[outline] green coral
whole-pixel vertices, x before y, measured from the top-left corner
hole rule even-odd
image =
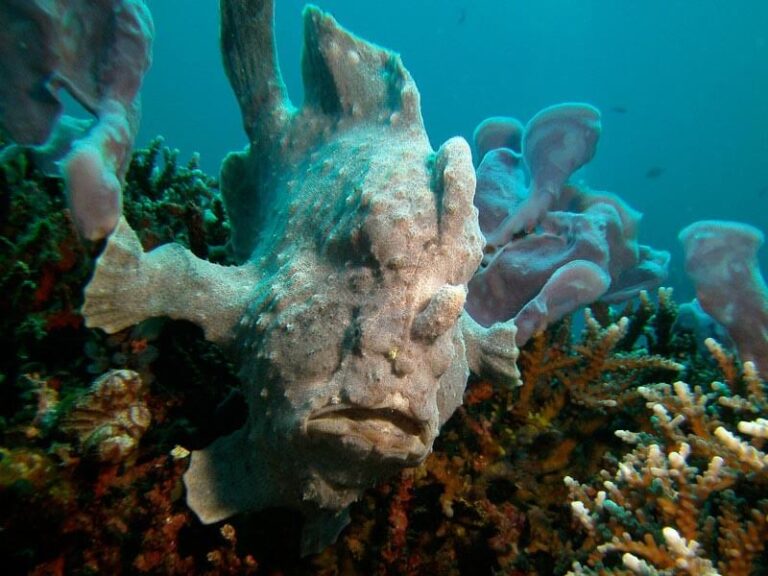
[[[169,242],[178,242],[188,247],[196,256],[220,263],[230,263],[225,245],[229,237],[229,225],[218,189],[218,182],[199,169],[199,157],[195,154],[185,166],[178,163],[179,151],[163,146],[163,139],[157,136],[147,148],[135,151],[126,179],[124,214],[133,228],[137,230],[145,250]],[[162,153],[162,163],[158,162]]]

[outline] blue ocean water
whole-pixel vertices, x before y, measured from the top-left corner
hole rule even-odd
[[[580,174],[592,188],[616,192],[645,215],[640,227],[640,242],[673,252],[669,282],[680,300],[693,296],[682,269],[682,252],[676,237],[680,229],[695,220],[716,218],[742,221],[768,232],[768,1],[646,0],[642,2],[599,0],[391,0],[384,2],[325,0],[318,5],[333,14],[342,25],[365,38],[400,53],[420,89],[426,126],[434,148],[454,134],[469,138],[478,122],[491,115],[513,115],[524,121],[545,106],[566,101],[585,101],[602,109],[603,131],[596,157]],[[239,111],[224,74],[218,46],[218,2],[211,0],[148,0],[156,25],[154,64],[146,78],[143,93],[144,112],[139,145],[160,133],[184,155],[200,151],[204,169],[215,173],[225,153],[245,146]],[[277,0],[276,31],[281,67],[293,101],[300,104],[301,0]],[[768,274],[768,248],[761,251],[762,271]]]

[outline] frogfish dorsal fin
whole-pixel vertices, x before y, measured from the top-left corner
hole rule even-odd
[[[403,65],[399,55],[361,39],[340,27],[333,17],[313,6],[307,6],[304,11],[304,50],[302,60],[302,68],[305,93],[304,107],[316,109],[327,115],[336,115],[362,121],[369,120],[387,122],[395,114],[396,118],[421,123],[419,95],[412,77]]]

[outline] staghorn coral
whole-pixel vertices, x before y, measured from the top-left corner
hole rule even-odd
[[[567,492],[561,481],[563,474],[585,479],[607,464],[599,460],[607,448],[617,453],[622,447],[611,434],[613,429],[644,429],[643,398],[631,392],[639,386],[670,378],[668,371],[658,371],[652,358],[644,368],[638,362],[652,351],[686,367],[685,378],[710,379],[717,369],[727,386],[739,392],[719,401],[734,404],[744,416],[722,424],[743,440],[747,438],[737,431],[738,421],[759,423],[760,386],[744,381],[728,351],[713,348],[720,363],[713,365],[695,356],[696,348],[684,333],[671,331],[676,309],[669,292],[662,291],[656,304],[647,295],[617,310],[593,305],[581,341],[573,341],[570,322],[559,323],[532,340],[520,353],[524,386],[516,388],[484,379],[471,382],[461,410],[446,425],[426,463],[403,478],[369,491],[351,511],[352,524],[336,544],[321,555],[300,562],[297,550],[285,544],[298,537],[298,524],[269,512],[232,523],[237,535],[235,544],[221,533],[221,526],[201,527],[183,504],[180,478],[187,464],[182,450],[175,450],[179,460],[166,455],[177,444],[199,442],[201,422],[214,420],[214,409],[222,401],[236,382],[224,362],[189,324],[174,322],[145,325],[107,337],[79,333],[78,354],[68,353],[67,363],[51,352],[63,349],[53,338],[60,328],[42,331],[44,347],[27,347],[24,372],[5,372],[2,437],[0,460],[0,480],[0,506],[4,511],[0,547],[8,567],[19,566],[18,572],[149,572],[169,574],[200,573],[219,574],[248,569],[303,574],[363,573],[470,574],[503,570],[510,574],[563,573],[576,557],[586,563],[581,537],[568,530]],[[154,422],[137,450],[135,462],[119,466],[87,462],[38,414],[50,414],[49,402],[64,401],[85,389],[93,374],[115,367],[137,369],[151,386],[147,400]],[[4,193],[18,208],[6,214],[8,236],[46,218],[21,195],[60,203],[58,181],[47,179],[34,169],[33,159],[15,157]],[[168,196],[158,187],[158,208],[142,212],[159,216],[135,221],[144,239],[164,230],[185,230],[187,222],[182,211],[172,211],[168,228],[163,224],[161,203],[179,192],[195,193],[187,178]],[[735,504],[723,503],[721,538],[733,543],[747,541],[740,502],[742,484],[733,485]],[[73,269],[63,274],[37,310],[43,319],[61,307],[62,294],[77,293],[82,255]],[[58,213],[50,238],[72,233],[64,212]],[[18,260],[36,271],[38,250],[19,250]],[[622,335],[612,348],[602,339],[616,336],[616,324]],[[136,195],[150,182],[137,175]],[[379,553],[403,545],[403,556]],[[574,398],[567,391],[570,378],[576,384]],[[26,161],[25,179],[14,177]],[[21,289],[10,281],[9,294]],[[218,238],[219,223],[209,230]],[[157,176],[165,165],[147,172]],[[10,334],[18,329],[8,318]]]
[[[746,362],[740,374],[719,345],[709,340],[708,345],[722,367],[728,383],[713,382],[708,386],[698,385],[693,388],[683,382],[645,386],[639,389],[653,415],[653,430],[645,432],[616,431],[617,435],[634,448],[621,459],[614,471],[602,470],[600,483],[581,484],[571,477],[565,478],[571,494],[573,515],[589,534],[582,548],[590,551],[588,565],[574,563],[573,574],[635,573],[640,574],[712,574],[749,575],[766,568],[765,540],[768,535],[768,500],[764,496],[768,480],[768,456],[763,450],[768,410],[765,387],[751,362]]]
[[[370,491],[351,509],[352,523],[337,543],[319,556],[298,560],[299,522],[270,510],[232,523],[237,535],[234,543],[222,534],[222,526],[202,527],[184,505],[180,478],[188,463],[182,450],[173,450],[178,459],[166,455],[178,443],[188,446],[199,441],[201,422],[215,421],[214,410],[237,382],[199,332],[186,323],[166,322],[124,331],[109,337],[84,336],[77,345],[93,342],[89,355],[73,356],[52,375],[40,355],[30,356],[39,370],[2,386],[16,406],[23,402],[16,424],[3,430],[2,446],[16,445],[0,453],[0,470],[17,470],[13,480],[0,487],[0,506],[4,511],[0,547],[10,572],[122,573],[217,574],[254,570],[301,574],[477,574],[503,570],[510,574],[563,574],[576,557],[584,561],[581,537],[568,530],[567,492],[560,479],[565,474],[585,479],[598,469],[604,449],[621,449],[610,433],[615,428],[641,429],[643,420],[642,398],[625,389],[619,406],[602,405],[623,373],[635,386],[669,378],[649,365],[624,371],[617,365],[624,356],[634,362],[653,348],[693,372],[709,375],[716,368],[690,355],[696,350],[682,334],[668,332],[676,311],[669,292],[662,293],[657,304],[649,297],[615,311],[599,306],[592,307],[591,335],[584,331],[583,340],[573,342],[569,322],[550,328],[522,350],[521,365],[525,385],[517,388],[482,379],[471,382],[464,399],[464,406],[445,426],[425,464],[405,476]],[[39,390],[56,390],[64,403],[74,390],[81,392],[91,379],[88,368],[99,373],[114,367],[132,367],[152,384],[147,399],[154,421],[140,445],[134,463],[118,466],[81,461],[76,450],[58,443],[66,439],[41,422],[33,425],[38,410]],[[612,350],[583,359],[580,347],[591,341],[599,348],[600,335],[626,315],[626,332]],[[592,372],[597,383],[586,387],[587,404],[574,404],[566,390],[569,377],[583,381],[582,372]],[[58,305],[60,290],[76,290],[72,274],[65,276],[60,287],[39,311],[43,314]],[[745,387],[730,401],[753,403]],[[184,216],[176,212],[171,228],[184,230]],[[617,368],[612,372],[589,368],[597,362]],[[403,542],[402,555],[381,555],[382,550],[396,551]],[[726,364],[733,360],[724,350],[720,356]],[[731,539],[741,538],[732,523]],[[31,426],[39,431],[29,437],[25,431]],[[730,370],[738,387],[739,371]]]
[[[599,320],[589,307],[584,313],[585,325],[581,342],[571,345],[570,340],[570,321],[548,333],[542,333],[534,338],[531,346],[521,353],[520,362],[526,381],[520,400],[509,408],[518,414],[528,413],[531,395],[542,390],[551,395],[550,407],[562,407],[566,401],[564,395],[568,395],[570,402],[592,408],[615,407],[623,405],[632,398],[637,399],[637,385],[648,381],[649,375],[677,372],[683,369],[683,365],[663,356],[649,354],[645,348],[634,348],[634,343],[643,333],[642,326],[647,323],[649,302],[647,295],[642,295],[634,314],[620,316],[608,315]],[[562,335],[559,344],[553,345],[551,333]]]
[[[41,281],[40,299],[19,299],[24,305],[33,300],[42,320],[29,329],[46,347],[26,347],[24,356],[5,360],[11,368],[0,377],[3,394],[0,425],[0,552],[10,573],[97,573],[218,574],[251,572],[313,574],[364,573],[397,574],[559,573],[577,557],[584,561],[582,541],[568,530],[562,474],[586,478],[597,468],[606,447],[617,448],[609,432],[616,427],[641,429],[644,418],[637,387],[667,377],[679,363],[697,378],[713,369],[694,357],[684,338],[669,332],[675,309],[666,295],[655,308],[648,297],[618,313],[595,305],[580,343],[572,341],[570,320],[550,328],[523,350],[523,388],[509,387],[510,381],[475,380],[467,391],[465,405],[444,428],[425,464],[365,494],[351,510],[353,524],[336,545],[314,559],[300,560],[293,542],[300,529],[297,520],[285,522],[273,509],[220,526],[202,527],[183,504],[181,480],[188,452],[174,444],[204,445],[213,433],[199,430],[201,420],[213,421],[214,408],[226,412],[222,419],[241,424],[245,414],[232,416],[226,396],[235,383],[226,363],[190,324],[178,322],[144,325],[106,338],[90,336],[80,325],[72,338],[50,339],[60,325],[51,320],[67,295],[81,290],[76,277],[88,248],[74,242],[79,251],[73,268],[55,269],[57,282]],[[154,421],[132,459],[116,464],[85,461],[47,421],[67,396],[88,386],[89,370],[113,367],[137,367],[151,384],[147,399]],[[214,259],[221,254],[223,217],[217,210],[210,179],[196,178],[194,165],[180,168],[169,150],[162,168],[152,169],[162,145],[153,143],[147,157],[139,159],[135,182],[136,205],[127,199],[126,212],[146,250],[178,233],[184,243],[194,244],[202,214],[203,251],[192,247],[194,254]],[[732,364],[725,383],[736,392],[721,405],[744,417],[723,419],[713,433],[736,464],[753,475],[764,460],[760,380],[743,378]],[[738,575],[754,557],[744,543],[752,542],[765,515],[753,514],[752,523],[744,522],[744,483],[735,483],[732,498],[719,501],[719,546],[734,553],[728,566]],[[37,294],[37,252],[20,250],[14,270],[29,268],[30,274],[9,277],[10,294]],[[13,178],[13,194],[20,183],[48,194],[61,183],[35,173],[32,157],[22,154],[12,160],[24,169],[25,178]],[[46,243],[72,232],[64,211],[60,221],[33,215],[34,226],[45,219]],[[435,322],[419,322],[417,332],[430,339],[445,322],[436,303],[426,315]],[[666,530],[664,543],[689,556],[693,546],[683,535]],[[182,210],[184,190],[203,195],[204,210]],[[434,300],[452,309],[461,296],[449,289]],[[402,361],[402,347],[387,348],[388,361]],[[180,175],[185,184],[174,190],[172,174]],[[51,242],[53,255],[64,251],[59,242]],[[494,343],[467,341],[477,350]],[[23,334],[13,322],[7,334]],[[487,354],[485,361],[510,361]],[[19,239],[11,233],[7,237],[15,247]],[[12,211],[5,225],[20,215]],[[67,352],[56,342],[70,342]],[[152,202],[137,202],[142,193]],[[720,365],[731,362],[723,352]],[[75,306],[67,318],[78,318]],[[84,342],[95,342],[86,354]],[[697,463],[689,454],[686,466]]]
[[[572,544],[559,508],[566,495],[559,478],[565,473],[576,475],[594,466],[600,450],[597,444],[594,455],[584,455],[571,438],[600,438],[600,431],[616,425],[602,413],[632,408],[632,401],[619,407],[599,406],[586,408],[572,404],[566,393],[560,411],[545,415],[549,387],[558,391],[563,383],[543,374],[524,414],[509,413],[527,387],[500,386],[487,380],[472,382],[465,398],[465,405],[447,425],[425,465],[397,481],[366,493],[360,503],[352,508],[352,524],[336,545],[319,556],[300,562],[296,548],[283,548],[298,532],[279,527],[286,523],[271,511],[232,524],[238,536],[235,547],[221,532],[221,527],[201,527],[182,504],[179,478],[186,464],[182,452],[178,461],[156,453],[163,446],[147,440],[140,445],[136,464],[127,469],[107,466],[94,478],[80,476],[83,465],[70,461],[63,469],[58,459],[67,455],[47,455],[56,473],[72,479],[78,491],[95,496],[73,508],[70,499],[64,507],[44,498],[52,513],[72,516],[62,533],[60,519],[49,523],[51,530],[65,534],[55,549],[38,549],[38,567],[41,571],[59,565],[75,572],[79,565],[117,573],[120,562],[135,572],[180,574],[192,572],[218,574],[258,567],[300,574],[367,573],[392,574],[472,574],[503,570],[511,574],[552,573],[557,566],[570,564],[576,544]],[[618,358],[640,345],[656,328],[656,313],[650,302],[620,311],[630,318],[627,326],[644,326],[635,342],[624,341],[624,348],[579,361],[580,352],[563,325],[541,336],[549,363],[559,357],[574,357],[573,372],[559,371],[563,381],[588,369],[589,364]],[[164,389],[178,379],[187,382],[177,369],[169,374],[157,373],[149,400],[155,417],[169,398]],[[174,417],[187,417],[196,410],[196,396],[212,385],[202,380],[179,391]],[[594,315],[592,342],[618,319],[603,309]],[[154,374],[169,351],[162,338],[151,338],[159,356],[148,368]],[[120,349],[130,354],[134,332],[128,330],[120,335]],[[652,361],[646,369],[633,369],[635,383],[652,377]],[[164,418],[147,431],[158,442],[157,427],[175,426],[174,419]],[[31,520],[40,518],[40,509],[21,497]],[[525,382],[534,382],[535,372],[523,363]],[[17,535],[23,523],[15,512],[10,517]],[[82,537],[93,543],[85,548],[72,548]],[[602,419],[600,428],[585,427],[592,418]],[[599,379],[610,375],[593,369]]]

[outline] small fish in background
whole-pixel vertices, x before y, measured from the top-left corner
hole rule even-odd
[[[765,185],[759,189],[757,193],[757,197],[760,199],[765,199],[768,195],[768,185]]]
[[[645,176],[648,179],[657,179],[665,172],[665,168],[657,166],[653,166],[646,171]]]
[[[611,106],[611,111],[616,113],[619,114],[625,114],[629,111],[626,107],[620,106],[613,106],[612,108]]]
[[[466,7],[462,7],[461,9],[460,7],[458,14],[457,25],[462,25],[466,22],[467,18],[467,11]]]

